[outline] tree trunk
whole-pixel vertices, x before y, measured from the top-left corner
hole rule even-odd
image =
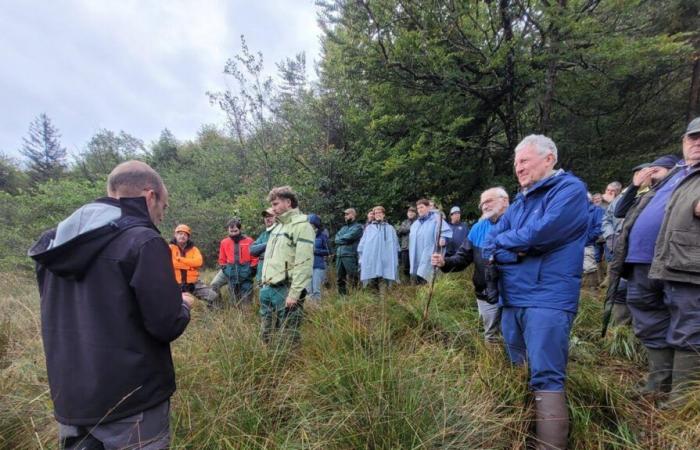
[[[513,47],[513,34],[511,13],[509,9],[510,4],[510,0],[499,0],[499,10],[502,22],[505,42],[509,46],[504,70],[505,74],[503,82],[503,89],[505,92],[505,111],[503,123],[508,149],[514,149],[517,144],[518,133],[517,128],[517,119],[514,106],[515,88],[515,51]]]
[[[545,75],[545,90],[540,108],[540,133],[548,135],[551,130],[551,121],[552,105],[554,98],[558,64],[559,60],[561,36],[560,31],[560,22],[567,6],[567,0],[559,0],[557,13],[552,16],[552,22],[546,36],[543,32],[543,40],[549,39],[549,59]]]
[[[700,115],[700,53],[695,53],[694,58],[689,97],[688,115],[687,120],[689,122]]]

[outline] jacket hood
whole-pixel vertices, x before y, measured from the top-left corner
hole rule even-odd
[[[109,242],[124,230],[137,226],[146,226],[158,231],[151,221],[144,197],[126,198],[117,199],[105,197],[83,206],[59,223],[57,228],[44,232],[33,246],[29,249],[28,254],[38,264],[45,267],[58,276],[80,279],[95,258]]]
[[[435,210],[431,210],[424,216],[416,218],[421,222],[424,222],[430,219],[436,218],[435,217],[435,215],[440,213],[439,212]]]
[[[313,213],[309,213],[308,216],[309,223],[310,223],[315,226],[320,230],[322,228],[321,223],[321,218],[317,215]]]

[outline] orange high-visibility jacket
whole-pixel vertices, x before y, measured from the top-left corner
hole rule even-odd
[[[199,269],[203,264],[203,258],[199,249],[190,242],[186,245],[184,251],[175,243],[171,241],[170,246],[173,266],[176,280],[180,284],[186,283],[191,284],[195,283],[199,278]]]

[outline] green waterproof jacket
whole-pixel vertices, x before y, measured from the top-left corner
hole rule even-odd
[[[357,248],[363,233],[363,227],[355,221],[353,221],[342,227],[337,233],[335,237],[336,253],[336,257],[345,257],[349,256],[358,257]]]
[[[273,227],[270,227],[261,233],[250,248],[250,252],[252,256],[258,257],[258,262],[256,274],[256,281],[260,282],[262,278],[262,272],[264,265],[264,254],[266,249],[267,241],[269,240],[270,232]]]
[[[314,231],[306,215],[301,213],[298,209],[294,208],[277,217],[277,222],[271,230],[264,256],[264,265],[262,275],[262,285],[278,285],[284,283],[289,283],[288,298],[299,299],[303,290],[309,285],[312,277],[314,256],[313,254],[315,235]]]

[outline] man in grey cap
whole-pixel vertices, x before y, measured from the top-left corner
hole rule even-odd
[[[454,255],[466,239],[469,232],[469,228],[467,224],[461,221],[461,211],[459,206],[453,206],[450,211],[449,221],[448,225],[452,230],[452,238],[448,241],[446,249],[446,256],[450,256]]]
[[[673,167],[665,178],[652,185],[649,191],[640,197],[626,215],[621,235],[615,250],[614,271],[628,278],[627,302],[632,315],[634,332],[648,350],[649,375],[643,393],[671,393],[672,400],[678,400],[690,381],[696,378],[700,372],[700,319],[697,313],[700,309],[700,266],[698,238],[700,234],[700,135],[700,118],[691,121],[682,138],[683,158]],[[645,173],[643,168],[635,175],[634,186],[642,185],[648,177],[653,184],[654,168]]]

